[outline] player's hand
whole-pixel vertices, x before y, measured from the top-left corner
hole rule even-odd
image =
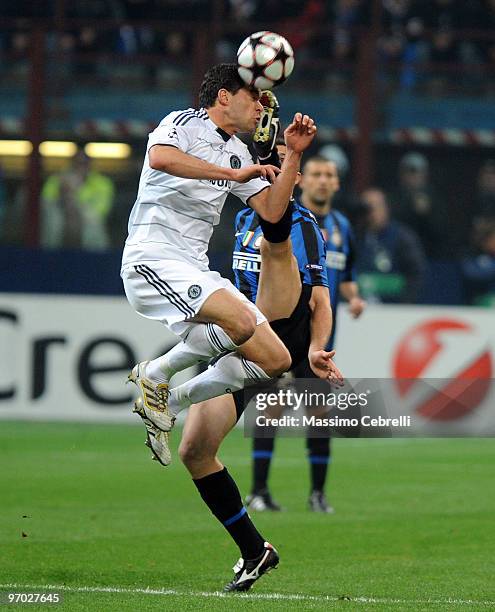
[[[254,178],[263,178],[267,180],[271,183],[275,182],[276,176],[282,171],[275,166],[269,164],[265,165],[258,164],[254,164],[238,169],[232,171],[232,180],[241,183],[245,183]]]
[[[300,113],[296,113],[292,123],[287,128],[284,133],[284,138],[288,149],[298,153],[304,152],[309,146],[315,137],[317,130],[316,126],[312,118],[307,115],[303,115]]]
[[[315,351],[311,351],[308,356],[310,366],[315,375],[322,379],[328,380],[331,383],[341,387],[344,385],[344,378],[341,372],[332,359],[335,354],[334,350],[329,352],[324,350],[317,350]]]
[[[353,297],[349,302],[349,311],[352,317],[356,319],[360,316],[365,309],[367,304],[362,298],[358,297]]]

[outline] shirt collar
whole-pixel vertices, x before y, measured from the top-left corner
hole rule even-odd
[[[206,122],[212,130],[216,131],[220,136],[223,140],[224,142],[228,142],[230,140],[231,136],[231,135],[226,132],[226,131],[219,127],[208,117],[208,119],[206,119]]]

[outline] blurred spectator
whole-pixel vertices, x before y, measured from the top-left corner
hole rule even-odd
[[[458,58],[458,51],[457,42],[453,30],[449,27],[441,27],[435,31],[433,38],[430,55],[431,62],[435,64],[454,64]]]
[[[495,159],[490,159],[485,162],[480,169],[477,180],[477,192],[474,207],[474,216],[495,220]]]
[[[109,248],[109,239],[106,221],[112,209],[114,197],[114,185],[110,179],[91,169],[90,160],[83,151],[79,151],[66,171],[48,177],[42,189],[42,206],[41,210],[40,245],[45,248],[78,248],[99,251]]]
[[[365,7],[366,3],[362,0],[337,0],[333,3],[314,2],[310,3],[302,15],[308,25],[320,26],[326,23],[332,24],[335,29],[331,32],[322,32],[317,31],[309,36],[304,45],[306,54],[310,58],[324,58],[333,59],[332,73],[326,77],[331,81],[332,89],[344,89],[352,75],[349,63],[355,59],[357,33],[355,29],[365,21]],[[306,67],[311,70],[311,64]]]
[[[368,208],[367,227],[359,247],[357,262],[358,280],[363,296],[367,299],[392,303],[413,303],[417,301],[422,282],[426,262],[421,245],[415,233],[403,224],[390,219],[389,206],[384,192],[376,188],[370,188],[361,195],[363,202]]]
[[[471,63],[480,60],[480,54],[475,42],[469,39],[464,40],[455,35],[454,30],[476,29],[482,27],[485,11],[480,0],[433,0],[428,2],[418,3],[418,17],[426,29],[433,31],[433,37],[431,42],[430,61],[437,65],[434,70],[435,74],[431,81],[432,93],[443,93],[448,85],[449,88],[458,84],[459,72],[447,71],[443,70],[443,66],[455,68],[455,64],[460,62]],[[437,73],[439,68],[444,74]]]
[[[474,304],[488,306],[495,306],[495,218],[490,221],[483,221],[478,223],[475,228],[473,239],[473,250],[472,254],[464,259],[461,267],[465,282],[465,286],[468,302]]]
[[[251,21],[255,13],[257,8],[255,0],[228,0],[228,16],[235,21],[241,22],[246,21]]]
[[[447,221],[444,212],[443,202],[439,196],[433,192],[429,179],[429,162],[425,156],[416,152],[410,152],[402,157],[399,164],[399,172],[398,189],[392,198],[393,206],[392,211],[393,217],[410,227],[420,238],[427,255],[431,257],[438,257],[446,253],[448,249],[446,242],[448,234]]]

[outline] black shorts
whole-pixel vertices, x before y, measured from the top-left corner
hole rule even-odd
[[[272,328],[287,348],[291,356],[292,364],[290,370],[298,377],[303,377],[299,372],[307,369],[312,373],[305,377],[310,377],[314,376],[309,366],[307,358],[311,337],[311,331],[310,327],[311,317],[311,311],[309,306],[312,290],[312,286],[303,284],[299,300],[290,317],[269,322]],[[238,420],[242,414],[249,399],[250,394],[254,395],[256,392],[256,387],[245,389],[238,391],[233,394]]]

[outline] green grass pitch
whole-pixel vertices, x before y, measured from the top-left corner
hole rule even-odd
[[[253,515],[260,530],[280,550],[281,566],[258,582],[248,596],[219,594],[238,556],[236,547],[204,506],[180,461],[165,469],[150,461],[142,430],[132,426],[0,422],[0,591],[24,588],[64,587],[62,606],[23,606],[23,609],[92,611],[193,610],[412,610],[495,609],[494,567],[495,533],[495,444],[491,439],[335,440],[329,494],[337,514],[328,517],[307,512],[308,472],[303,440],[278,439],[271,484],[276,498],[287,509],[284,513]],[[249,441],[237,430],[226,440],[221,455],[245,495],[250,477]],[[19,610],[20,606],[0,606]]]

